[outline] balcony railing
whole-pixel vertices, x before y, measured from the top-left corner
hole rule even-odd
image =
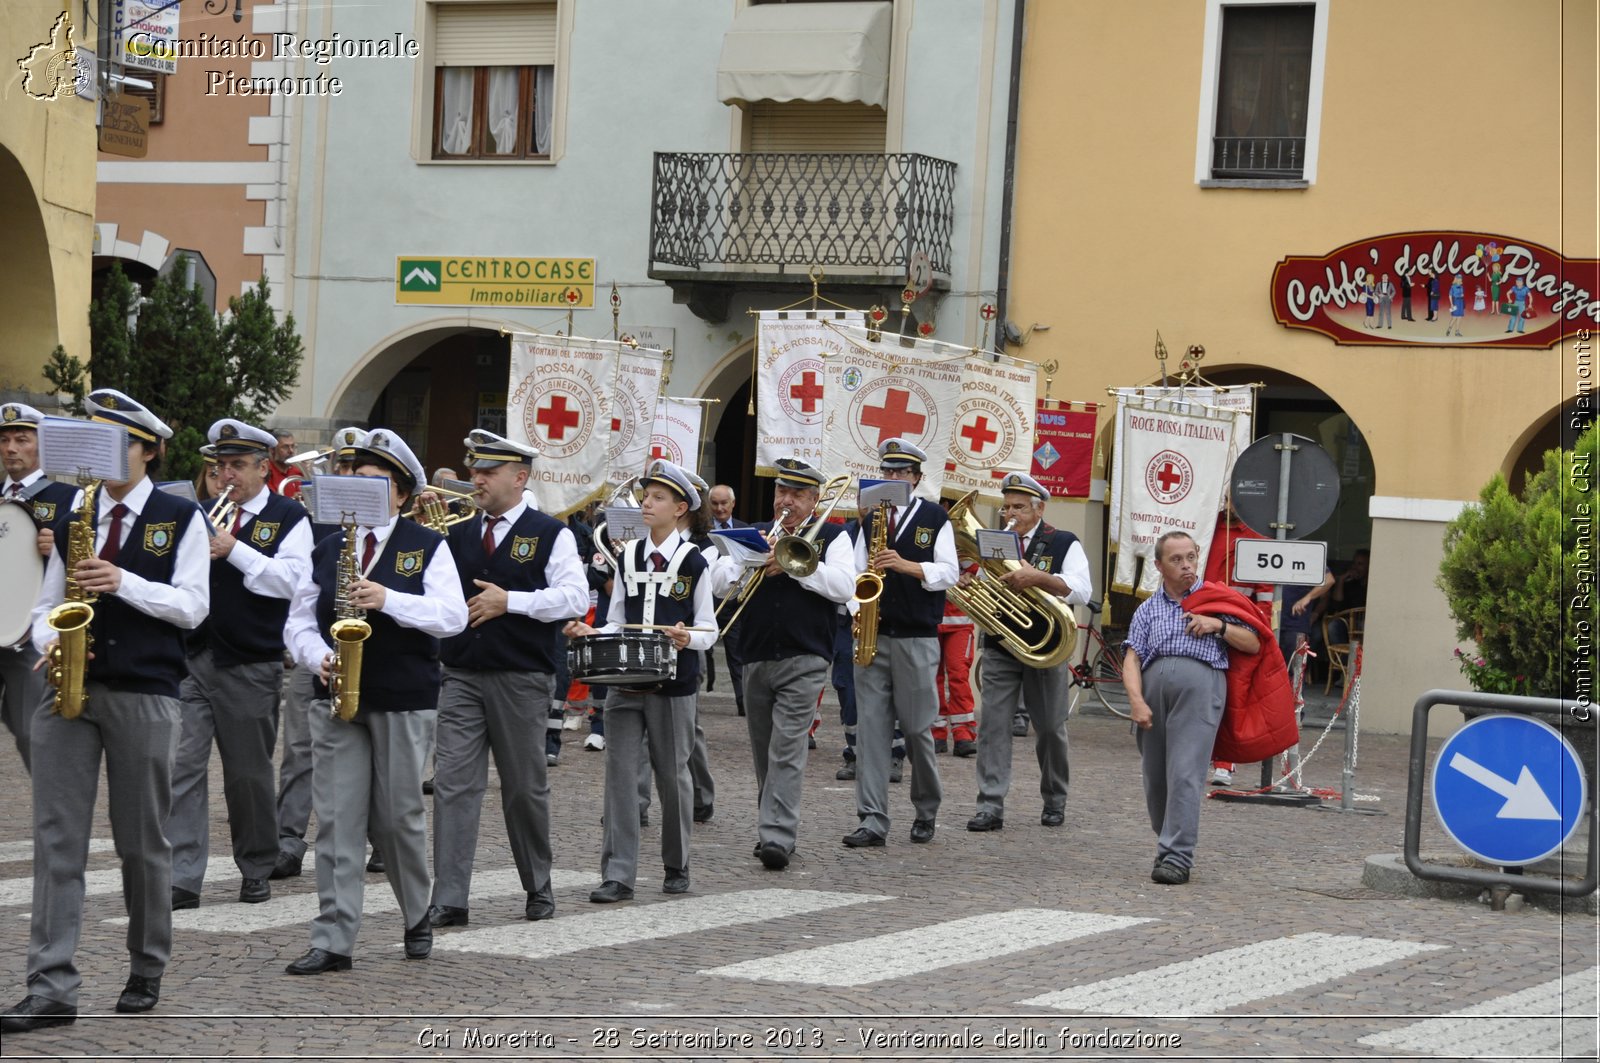
[[[1219,179],[1302,179],[1304,171],[1305,137],[1214,137],[1213,142],[1212,177]]]
[[[926,252],[936,276],[950,274],[956,164],[917,154],[792,153],[659,153],[655,154],[650,249],[653,275],[690,271],[726,274],[803,271],[813,265],[882,278],[903,278],[913,251]]]

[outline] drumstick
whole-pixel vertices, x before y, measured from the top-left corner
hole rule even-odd
[[[698,632],[713,633],[719,630],[713,627],[709,628],[693,627],[679,628],[674,625],[642,624],[625,624],[619,625],[625,630],[642,630],[665,631],[683,630],[689,632]]]

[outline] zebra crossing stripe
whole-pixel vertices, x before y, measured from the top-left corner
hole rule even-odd
[[[0,843],[0,863],[31,861],[34,853],[34,842],[30,839],[21,841]],[[96,838],[90,840],[88,850],[91,853],[111,852],[115,850],[112,839]]]
[[[1316,933],[1307,933],[1229,949],[1149,970],[1032,997],[1019,1004],[1102,1015],[1149,1016],[1202,1016],[1215,1014],[1250,1002],[1302,990],[1371,967],[1379,966],[1445,947],[1423,943]]]
[[[1597,1052],[1596,1018],[1600,1010],[1600,966],[1570,975],[1441,1016],[1360,1038],[1359,1044],[1426,1054],[1433,1058],[1500,1057],[1530,1059],[1595,1059]]]
[[[452,933],[435,937],[434,950],[484,953],[538,959],[570,954],[590,949],[623,945],[677,935],[760,922],[893,898],[879,895],[780,889],[760,889],[664,901],[624,908],[616,908],[554,921]]]
[[[1104,932],[1117,930],[1154,920],[1040,909],[1021,909],[957,919],[876,937],[801,950],[709,969],[699,973],[734,978],[848,987],[925,973],[956,965],[990,959]]]
[[[84,877],[84,892],[86,897],[105,895],[121,895],[123,887],[121,868],[87,871]],[[13,906],[31,907],[34,879],[29,876],[0,880],[0,907]],[[236,884],[240,879],[236,873],[219,878],[215,881]]]

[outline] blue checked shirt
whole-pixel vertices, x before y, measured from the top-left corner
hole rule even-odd
[[[1190,636],[1185,630],[1186,622],[1182,603],[1169,597],[1163,583],[1155,594],[1139,605],[1132,618],[1125,646],[1134,651],[1144,668],[1163,656],[1184,656],[1194,658],[1220,670],[1228,669],[1228,653],[1226,644],[1220,635]],[[1199,579],[1185,592],[1185,597],[1201,587],[1204,581]]]

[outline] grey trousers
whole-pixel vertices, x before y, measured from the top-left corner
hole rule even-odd
[[[305,837],[308,829],[312,807],[312,747],[309,713],[314,694],[313,679],[309,670],[297,664],[284,677],[281,724],[283,752],[279,769],[277,802],[278,852],[296,859],[302,859],[307,847]]]
[[[986,646],[983,651],[982,686],[983,719],[978,734],[977,776],[978,784],[977,811],[1003,817],[1004,802],[1011,783],[1012,751],[1011,717],[1025,711],[1034,725],[1036,755],[1040,770],[1040,790],[1044,810],[1059,811],[1065,808],[1069,780],[1068,737],[1067,662],[1048,669],[1029,668],[1004,650]]]
[[[1152,728],[1136,732],[1142,759],[1143,783],[1151,825],[1158,837],[1157,860],[1186,868],[1192,867],[1209,762],[1226,700],[1226,673],[1189,657],[1161,657],[1142,670],[1144,696],[1153,713]]]
[[[12,735],[25,769],[31,771],[30,733],[32,716],[48,687],[42,670],[34,672],[33,668],[40,655],[27,642],[17,649],[0,648],[0,720]]]
[[[807,762],[809,730],[819,695],[828,675],[830,661],[818,655],[799,655],[785,659],[744,663],[743,675],[749,733],[759,795],[757,836],[760,844],[776,843],[791,852],[795,848],[805,767]]]
[[[653,693],[642,694],[617,688],[608,693],[606,708],[606,762],[601,876],[604,881],[615,881],[632,888],[636,879],[639,842],[639,761],[641,746],[647,748],[661,802],[663,867],[687,873],[692,815],[692,784],[688,767],[694,741],[694,694],[673,698]]]
[[[693,802],[696,807],[711,806],[714,802],[714,781],[710,771],[708,749],[704,732],[698,717],[699,703],[698,691],[693,697],[694,709],[693,738],[694,742],[689,767],[691,773]]]
[[[510,846],[525,892],[550,896],[551,850],[548,777],[543,745],[546,722],[544,709],[550,699],[555,677],[549,674],[503,671],[482,671],[444,667],[436,730],[433,865],[435,873],[432,904],[467,909],[491,751],[499,777],[502,809]]]
[[[895,725],[897,720],[903,732],[912,770],[910,795],[916,819],[934,821],[943,795],[930,731],[939,709],[934,677],[939,659],[938,638],[900,638],[879,636],[875,659],[869,667],[855,667],[857,714],[857,805],[861,826],[878,835],[887,835],[890,819],[888,812],[888,778]]]
[[[81,935],[86,866],[102,753],[105,760],[111,828],[121,868],[129,924],[126,939],[132,975],[161,978],[171,954],[171,848],[164,833],[171,803],[171,775],[181,730],[179,702],[176,698],[116,691],[90,681],[85,711],[72,721],[51,713],[52,696],[41,697],[32,718],[34,874],[27,981],[28,993],[76,1007],[81,978],[73,958]]]
[[[426,917],[430,898],[425,808],[421,787],[423,767],[437,712],[433,709],[392,712],[361,711],[349,722],[332,718],[327,700],[316,700],[310,710],[313,750],[313,798],[319,829],[315,853],[320,911],[311,924],[311,946],[344,956],[351,955],[361,922],[369,815],[372,839],[384,853],[388,881],[401,907],[404,928],[414,927]]]
[[[273,758],[275,752],[282,667],[280,660],[218,668],[209,649],[189,659],[190,674],[181,684],[183,727],[172,779],[172,809],[167,832],[173,848],[173,886],[199,894],[204,881],[209,855],[209,814],[208,771],[213,740],[221,755],[223,786],[235,863],[244,879],[266,879],[279,855]]]

